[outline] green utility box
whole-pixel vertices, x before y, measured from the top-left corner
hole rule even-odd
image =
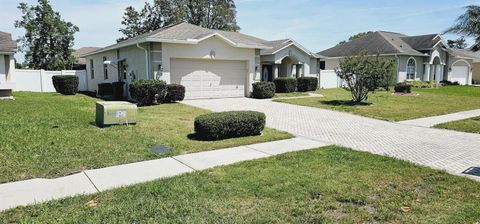
[[[96,126],[103,127],[111,125],[126,124],[136,124],[137,109],[136,105],[128,102],[118,101],[112,101],[108,102],[96,102]]]

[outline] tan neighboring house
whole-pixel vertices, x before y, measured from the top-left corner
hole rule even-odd
[[[4,32],[0,31],[0,98],[5,99],[5,98],[9,99],[12,98],[12,90],[16,87],[14,82],[13,77],[15,70],[15,64],[14,55],[17,50],[17,43],[12,38],[11,34]]]
[[[317,54],[324,56],[325,68],[327,70],[338,68],[340,59],[346,56],[357,55],[364,52],[370,55],[378,55],[391,58],[397,62],[397,73],[396,82],[416,80],[441,82],[443,80],[448,80],[454,82],[458,82],[463,85],[472,85],[472,80],[474,63],[480,59],[478,54],[469,50],[455,49],[449,48],[438,34],[432,34],[416,36],[408,36],[403,34],[391,32],[380,31],[371,33],[359,38],[323,51]]]
[[[86,68],[86,59],[81,57],[81,56],[100,49],[99,47],[83,47],[73,51],[72,55],[74,56],[75,60],[73,65],[72,66],[72,70],[85,70]]]

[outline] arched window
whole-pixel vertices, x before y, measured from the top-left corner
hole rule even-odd
[[[410,58],[407,63],[407,70],[406,68],[407,72],[406,79],[409,80],[413,80],[415,79],[416,63],[414,59],[412,58]]]

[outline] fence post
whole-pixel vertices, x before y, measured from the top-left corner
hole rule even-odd
[[[45,73],[45,70],[41,69],[40,72],[40,86],[41,92],[44,92],[43,83],[43,77]]]

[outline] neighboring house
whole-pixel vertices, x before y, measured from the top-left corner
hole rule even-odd
[[[168,83],[176,83],[186,86],[186,99],[207,98],[236,97],[248,96],[252,90],[252,83],[263,80],[269,80],[277,76],[291,76],[308,75],[316,71],[317,65],[311,65],[312,61],[316,62],[316,57],[298,44],[290,40],[271,42],[240,33],[208,29],[186,23],[181,23],[156,30],[83,55],[86,59],[88,78],[88,90],[97,91],[98,83],[123,81],[130,84],[133,80],[146,79],[155,79],[164,80]],[[266,70],[265,76],[260,75]]]
[[[397,74],[396,81],[398,82],[414,80],[431,81],[439,82],[443,80],[457,81],[463,85],[468,85],[472,84],[472,77],[473,63],[480,58],[476,53],[468,50],[451,49],[445,44],[440,35],[436,34],[432,34],[416,36],[408,36],[403,34],[390,32],[379,31],[371,33],[359,38],[323,51],[317,54],[324,56],[325,70],[332,70],[338,67],[340,59],[346,56],[350,56],[357,55],[363,52],[369,55],[378,55],[386,57],[390,57],[397,62]]]
[[[75,60],[73,65],[72,66],[72,70],[85,70],[86,68],[86,59],[81,57],[81,56],[100,49],[101,48],[95,47],[83,47],[73,51],[72,55],[74,56]]]
[[[319,69],[320,57],[317,55],[311,52],[292,39],[282,39],[284,40],[268,41],[263,43],[272,48],[270,49],[265,49],[260,52],[261,56],[262,70],[262,81],[271,81],[278,77],[292,77],[313,76],[317,77],[319,73]]]
[[[15,87],[15,83],[13,81],[13,77],[15,68],[15,64],[14,55],[17,49],[17,43],[12,38],[11,34],[0,31],[0,98],[12,98],[12,91]]]

